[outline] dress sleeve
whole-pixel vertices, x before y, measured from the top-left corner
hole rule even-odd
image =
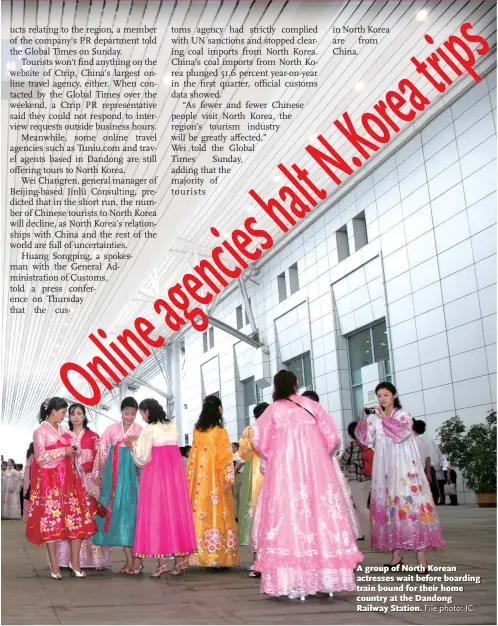
[[[154,437],[154,433],[152,428],[144,428],[138,438],[133,444],[131,450],[134,461],[137,466],[141,468],[148,464],[151,460]]]
[[[318,404],[318,408],[314,412],[318,427],[326,444],[327,451],[331,454],[335,452],[339,446],[341,441],[337,427],[333,418],[322,406]]]
[[[37,463],[41,468],[56,467],[65,456],[65,447],[62,447],[50,450],[46,450],[45,432],[40,428],[35,431],[33,436],[34,452]]]
[[[226,429],[222,428],[217,428],[215,443],[216,447],[216,468],[221,472],[224,479],[227,483],[235,483],[235,477],[233,459],[233,455],[231,447],[231,443]]]
[[[366,446],[370,448],[374,448],[376,440],[376,428],[372,418],[365,419],[363,416],[357,426],[356,425],[355,434],[359,442]]]
[[[104,472],[108,457],[110,452],[111,442],[111,433],[110,429],[113,426],[109,426],[104,432],[98,443],[97,451],[94,462],[92,475],[97,482],[101,482],[103,480]]]
[[[251,434],[252,428],[251,426],[247,426],[244,430],[239,441],[239,454],[242,460],[247,462],[251,460],[254,455],[254,448],[252,442],[252,438]]]
[[[256,452],[260,454],[260,457],[267,458],[273,445],[273,441],[275,432],[275,427],[273,418],[274,406],[272,403],[258,419],[256,423],[253,427],[253,446]]]
[[[24,474],[23,489],[25,494],[27,493],[30,488],[30,484],[31,472],[33,456],[30,456],[28,460],[27,461],[25,470]]]
[[[412,434],[412,416],[408,413],[396,411],[394,415],[389,417],[382,417],[382,425],[384,432],[390,439],[396,443],[400,443],[409,438]]]

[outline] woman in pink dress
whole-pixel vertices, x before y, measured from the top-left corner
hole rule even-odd
[[[29,513],[29,502],[31,491],[31,482],[32,468],[34,456],[34,445],[32,442],[29,447],[27,452],[23,483],[23,496],[24,500],[23,507],[23,519],[27,520]]]
[[[158,567],[150,575],[156,579],[161,576],[185,574],[186,567],[185,558],[197,549],[197,545],[187,479],[181,453],[177,443],[178,429],[167,417],[161,405],[154,399],[146,399],[139,404],[139,411],[147,424],[138,438],[129,438],[128,442],[136,465],[143,469],[140,480],[134,547],[134,556],[139,559],[150,558],[158,559]],[[168,558],[176,560],[173,567],[167,562]]]
[[[69,429],[75,434],[75,443],[78,447],[78,452],[76,456],[76,465],[85,485],[88,495],[98,500],[100,493],[98,486],[91,476],[100,438],[97,434],[88,428],[88,420],[85,407],[81,404],[76,403],[69,406]],[[92,545],[92,539],[88,538],[82,542],[80,553],[80,567],[85,568],[94,568],[101,571],[107,567],[112,567],[112,548]],[[63,568],[68,567],[71,559],[70,544],[66,541],[57,542],[57,555],[59,566]]]
[[[63,398],[54,397],[42,405],[40,412],[40,427],[33,433],[34,457],[32,471],[30,505],[26,528],[26,534],[28,541],[37,545],[47,544],[52,579],[61,579],[57,558],[55,541],[66,540],[71,541],[71,561],[69,565],[72,574],[79,578],[85,578],[85,573],[80,570],[79,559],[81,542],[94,534],[97,529],[95,522],[96,507],[86,492],[83,482],[75,467],[76,448],[73,434],[62,425],[67,409],[67,403]]]
[[[264,480],[255,514],[252,536],[252,550],[257,553],[254,569],[261,573],[261,591],[269,595],[304,599],[306,595],[324,592],[332,596],[336,591],[354,591],[356,587],[354,569],[364,559],[356,545],[356,529],[351,521],[354,517],[345,482],[339,467],[329,457],[340,445],[340,437],[333,419],[319,404],[308,398],[297,395],[297,380],[293,372],[282,370],[274,378],[274,402],[262,415],[253,427],[253,446],[262,457],[264,468]]]
[[[392,557],[388,567],[394,567],[403,561],[402,550],[417,551],[417,561],[423,572],[427,570],[426,550],[444,549],[445,545],[429,484],[424,472],[424,468],[412,431],[412,419],[409,413],[402,410],[395,387],[391,383],[381,382],[375,389],[380,406],[365,410],[355,432],[358,439],[363,444],[375,449],[370,507],[371,527],[371,543],[373,550],[392,551]]]

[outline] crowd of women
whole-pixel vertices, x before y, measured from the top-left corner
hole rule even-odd
[[[205,398],[187,458],[177,445],[178,431],[156,399],[143,400],[139,406],[133,397],[123,399],[120,421],[106,428],[101,438],[89,429],[84,406],[75,403],[69,407],[69,430],[62,424],[69,406],[62,398],[52,398],[41,406],[40,425],[34,434],[34,453],[30,476],[30,502],[26,528],[27,540],[38,545],[46,543],[52,579],[61,579],[61,567],[68,567],[74,577],[85,577],[84,568],[102,569],[111,566],[111,547],[123,547],[125,561],[121,575],[142,575],[145,559],[158,559],[151,577],[185,575],[188,566],[203,567],[214,573],[240,565],[239,545],[249,545],[254,556],[249,575],[261,578],[261,591],[269,595],[304,599],[306,595],[356,590],[355,568],[364,559],[356,544],[361,533],[347,482],[336,455],[341,439],[333,419],[314,398],[297,395],[298,383],[294,373],[283,370],[274,377],[273,404],[259,404],[254,411],[255,423],[244,430],[239,443],[239,456],[245,462],[239,509],[234,511],[235,464],[231,443],[223,421],[223,407],[216,395]],[[401,407],[395,388],[388,382],[377,386],[378,407],[364,413],[353,434],[367,448],[375,448],[371,486],[371,540],[373,549],[391,552],[390,568],[401,563],[403,550],[415,551],[422,570],[427,567],[426,551],[445,547],[430,488],[412,431],[412,419]],[[147,425],[143,428],[135,422],[138,410]]]

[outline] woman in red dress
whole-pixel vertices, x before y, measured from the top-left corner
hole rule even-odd
[[[61,398],[55,397],[41,405],[39,420],[41,424],[33,434],[34,456],[32,472],[30,506],[26,527],[27,540],[37,545],[47,544],[52,579],[61,579],[56,551],[56,541],[69,540],[71,544],[71,561],[69,565],[72,575],[80,578],[86,576],[80,569],[79,555],[82,540],[92,536],[97,530],[95,519],[96,507],[86,491],[75,464],[76,448],[74,435],[62,425],[67,409],[67,402]]]
[[[87,493],[98,501],[100,493],[99,487],[92,477],[93,467],[100,439],[98,434],[89,429],[85,406],[79,403],[74,403],[69,408],[69,429],[74,433],[75,439],[74,443],[79,447],[76,456],[76,467],[84,483]],[[93,568],[97,570],[102,570],[108,567],[112,567],[112,548],[92,545],[92,539],[88,538],[82,542],[80,553],[80,568]],[[69,541],[58,541],[57,546],[57,556],[59,567],[68,568],[71,561],[71,547]]]

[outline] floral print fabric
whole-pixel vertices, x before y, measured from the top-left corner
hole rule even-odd
[[[240,564],[233,500],[232,487],[234,480],[234,469],[231,445],[227,431],[219,426],[204,432],[194,430],[193,443],[187,466],[187,474],[198,549],[189,559],[190,565],[208,567],[231,567]]]
[[[410,414],[397,409],[392,416],[380,418],[376,415],[369,416],[367,420],[362,420],[356,430],[356,435],[363,444],[375,448],[370,509],[371,524],[372,548],[384,551],[402,550],[423,551],[434,549],[444,549],[445,545],[430,488],[412,431],[412,420]]]

